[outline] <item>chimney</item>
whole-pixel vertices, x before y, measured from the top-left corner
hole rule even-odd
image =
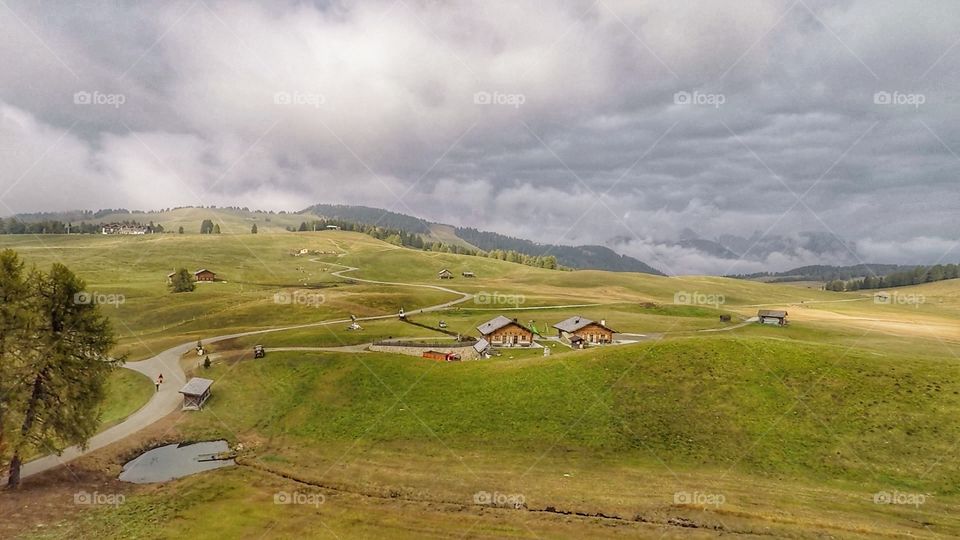
[[[605,319],[601,319],[600,324],[602,326],[606,326],[606,321]]]

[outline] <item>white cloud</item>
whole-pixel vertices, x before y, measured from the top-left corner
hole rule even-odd
[[[959,54],[951,48],[960,12],[956,2],[928,2],[921,9],[859,1],[715,1],[681,2],[573,0],[550,6],[510,2],[459,3],[383,2],[185,2],[155,6],[57,6],[12,1],[0,15],[0,96],[5,116],[0,131],[2,212],[117,206],[161,207],[182,204],[233,204],[295,208],[318,202],[366,204],[545,241],[604,243],[617,236],[629,238],[642,259],[676,258],[672,266],[696,271],[719,268],[726,262],[669,246],[688,228],[708,240],[727,233],[747,237],[780,221],[770,234],[793,237],[798,230],[832,231],[857,240],[883,238],[895,244],[913,238],[931,247],[908,255],[931,258],[960,223],[950,203],[958,171]],[[927,102],[920,109],[876,105],[871,97],[880,90],[924,93]],[[672,94],[680,90],[721,93],[726,101],[720,108],[675,105]],[[72,99],[78,90],[123,95],[121,107],[79,106]],[[748,263],[786,265],[826,256],[796,251]],[[514,96],[504,104],[475,104],[476,92]],[[861,243],[865,256],[896,256],[877,244]],[[581,224],[565,234],[598,196],[613,188]],[[55,150],[29,168],[55,142]]]

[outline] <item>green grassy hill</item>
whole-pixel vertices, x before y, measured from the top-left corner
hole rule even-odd
[[[383,353],[270,352],[265,360],[248,360],[250,345],[328,347],[360,344],[387,337],[443,337],[438,333],[389,319],[365,322],[363,331],[348,331],[345,324],[284,331],[217,344],[214,366],[201,375],[215,379],[214,396],[204,413],[184,415],[132,444],[142,447],[164,440],[227,439],[248,448],[239,467],[154,487],[130,488],[127,504],[115,509],[84,509],[82,516],[37,534],[52,537],[203,535],[211,530],[229,536],[284,534],[323,523],[341,536],[360,527],[370,535],[415,538],[430,530],[444,536],[521,536],[534,530],[552,537],[697,533],[799,537],[951,536],[960,534],[955,447],[960,398],[959,337],[960,280],[901,289],[923,303],[877,303],[868,292],[839,293],[713,277],[671,277],[596,271],[552,271],[489,259],[400,248],[358,233],[324,232],[122,237],[90,236],[0,236],[0,247],[12,247],[39,267],[62,261],[87,280],[89,291],[124,301],[103,306],[120,336],[118,351],[140,359],[175,344],[234,332],[360,316],[391,315],[456,299],[457,294],[410,285],[442,286],[477,296],[448,310],[412,317],[429,326],[443,319],[452,331],[475,336],[474,326],[501,313],[544,328],[573,314],[604,320],[618,331],[659,338],[642,343],[575,352],[555,343],[552,355],[508,350],[493,360],[449,364]],[[165,275],[179,266],[212,268],[223,280],[177,296],[166,291]],[[103,417],[120,418],[143,403],[143,379],[116,380]],[[280,490],[318,489],[330,498],[318,509],[273,505],[272,494]],[[526,510],[489,509],[472,503],[478,491],[524,494]],[[790,310],[792,323],[786,328],[736,324],[765,306]],[[918,506],[874,504],[874,494],[885,491],[924,496]],[[677,502],[676,493],[723,495],[724,503],[710,506]],[[122,457],[108,448],[90,467],[112,473]],[[317,303],[277,303],[276,293],[317,295]],[[453,270],[456,279],[437,280],[441,268]],[[365,284],[354,277],[400,284]],[[359,269],[340,277],[333,273],[348,267]]]
[[[948,536],[960,533],[960,519],[954,518],[960,468],[948,456],[954,444],[950,437],[960,405],[960,371],[908,358],[881,359],[842,347],[791,343],[777,339],[770,336],[698,337],[542,358],[447,364],[382,354],[272,353],[265,362],[219,363],[203,374],[219,381],[206,413],[187,417],[181,427],[186,439],[226,438],[250,447],[240,469],[184,480],[169,488],[136,494],[121,512],[124,531],[161,536],[191,535],[212,527],[240,536],[264,534],[276,520],[310,523],[308,510],[291,510],[269,505],[271,479],[294,479],[299,483],[284,489],[320,489],[333,507],[316,509],[338,535],[356,525],[340,514],[352,495],[402,501],[411,519],[442,528],[451,511],[462,513],[478,490],[523,494],[528,512],[547,508],[617,517],[632,523],[667,523],[671,518],[737,535],[874,537],[878,535]],[[88,521],[68,525],[57,537],[107,533],[117,515],[103,512]],[[924,494],[922,507],[875,505],[876,492]],[[724,502],[708,509],[676,503],[677,492],[720,494]],[[379,508],[362,518],[371,529],[406,536]],[[600,523],[572,525],[559,535],[604,534]],[[504,530],[521,529],[514,516],[491,518]],[[494,521],[479,519],[479,535],[497,530]],[[231,508],[226,518],[211,509]],[[203,490],[213,490],[217,497],[202,497]],[[156,522],[158,511],[170,518]]]

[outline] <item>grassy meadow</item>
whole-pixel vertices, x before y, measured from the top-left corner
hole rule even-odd
[[[30,533],[30,537],[219,537],[306,536],[469,537],[771,536],[778,537],[936,537],[960,535],[957,448],[960,408],[960,284],[957,280],[897,289],[905,300],[881,304],[870,292],[836,293],[809,288],[698,276],[670,277],[590,271],[551,271],[482,258],[402,249],[359,234],[336,231],[289,233],[264,230],[260,234],[107,236],[0,236],[0,247],[11,247],[39,267],[62,261],[87,281],[89,292],[124,300],[103,306],[119,336],[118,351],[138,360],[178,343],[232,333],[363,316],[385,316],[455,300],[458,294],[422,287],[365,283],[351,278],[450,288],[477,296],[446,310],[411,317],[430,327],[444,319],[451,331],[475,336],[474,326],[502,313],[552,334],[551,324],[575,314],[605,321],[617,331],[648,336],[639,343],[574,351],[556,343],[549,358],[537,350],[509,352],[487,361],[449,363],[371,352],[273,351],[263,360],[249,360],[249,347],[340,347],[392,337],[440,339],[444,334],[389,318],[362,322],[362,331],[348,331],[345,323],[285,330],[220,342],[212,368],[200,374],[215,380],[214,395],[204,412],[183,414],[163,434],[186,440],[224,439],[245,445],[239,466],[159,485],[130,488],[126,503],[116,508],[90,508]],[[117,422],[149,399],[150,381],[122,370],[111,381],[104,423]],[[166,291],[166,274],[180,267],[213,269],[223,280],[177,296]],[[739,323],[765,307],[790,310],[792,324],[783,328]],[[476,505],[478,492],[523,495],[523,509]],[[323,504],[274,505],[276,492],[297,491],[323,494]],[[921,504],[876,504],[877,493],[901,494]],[[441,267],[455,272],[454,280],[435,279]],[[293,257],[299,248],[326,253]]]

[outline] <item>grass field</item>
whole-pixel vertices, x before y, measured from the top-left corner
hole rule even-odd
[[[710,277],[668,277],[588,271],[549,271],[489,259],[401,249],[360,234],[330,232],[241,234],[134,237],[0,237],[0,247],[13,247],[36,265],[64,262],[87,280],[90,292],[123,296],[123,302],[104,306],[120,337],[119,351],[140,359],[174,344],[235,332],[359,316],[385,316],[454,300],[458,295],[433,289],[359,282],[354,278],[445,287],[477,296],[446,310],[411,317],[429,327],[444,319],[451,331],[475,336],[474,326],[501,313],[542,329],[574,314],[607,321],[616,331],[658,336],[644,343],[576,351],[559,348],[548,358],[538,350],[508,352],[487,362],[443,363],[379,353],[272,352],[261,362],[224,354],[202,375],[216,380],[214,397],[202,413],[184,415],[170,431],[185,440],[225,438],[248,448],[238,467],[157,486],[131,488],[124,506],[83,510],[76,519],[50,520],[38,537],[141,537],[290,535],[309,527],[317,536],[466,537],[535,536],[547,537],[699,535],[876,537],[960,535],[957,452],[960,405],[960,283],[956,280],[896,290],[914,302],[877,303],[869,292],[844,293]],[[364,331],[347,331],[346,323],[281,331],[218,343],[214,352],[247,351],[255,342],[271,347],[339,347],[393,337],[437,339],[443,334],[388,318],[363,322]],[[153,386],[143,377],[121,370],[112,381],[103,417],[106,424],[126,416],[148,399]],[[225,281],[200,285],[194,293],[172,295],[165,290],[165,274],[180,266],[214,269]],[[785,328],[735,324],[763,307],[789,309],[793,323]],[[323,493],[327,501],[315,508],[273,504],[273,494],[284,489]],[[518,510],[475,505],[474,493],[522,494],[527,508]],[[923,499],[923,504],[875,504],[874,494],[888,492]],[[303,248],[332,253],[294,258],[290,252]],[[277,301],[275,294],[319,300],[314,302]],[[458,278],[439,282],[438,269],[449,268]],[[478,274],[474,280],[459,277],[466,269]],[[720,323],[722,314],[734,315],[734,323]],[[700,494],[692,504],[682,494]]]
[[[151,396],[154,389],[153,383],[143,375],[129,370],[118,370],[111,374],[107,389],[107,398],[101,413],[101,423],[106,427],[120,422],[145,404]]]
[[[61,531],[63,537],[108,529],[119,515],[130,530],[166,537],[195,534],[221,521],[214,508],[232,508],[227,528],[242,536],[265,534],[274,519],[322,520],[338,534],[353,535],[350,507],[292,510],[275,506],[268,492],[251,487],[295,477],[300,485],[275,484],[275,489],[315,489],[331,497],[325,504],[335,506],[344,494],[400,499],[407,505],[428,505],[415,515],[435,525],[447,518],[443,505],[470,505],[476,491],[522,494],[529,509],[553,508],[656,522],[661,515],[680,516],[701,524],[720,523],[732,533],[832,533],[847,536],[889,533],[957,535],[960,521],[954,517],[960,468],[949,456],[953,443],[948,430],[960,405],[960,378],[924,361],[878,359],[835,346],[799,345],[764,337],[729,336],[687,338],[555,357],[445,364],[380,354],[274,353],[265,361],[218,364],[204,374],[218,380],[216,396],[204,413],[187,417],[181,427],[186,439],[227,438],[251,448],[240,471],[217,473],[224,481],[196,478],[131,496],[131,507],[101,513],[84,524]],[[885,491],[924,495],[922,508],[875,505],[874,494]],[[707,509],[675,503],[676,493],[697,492],[723,496],[723,503]],[[160,525],[146,508],[170,508],[176,518]],[[199,495],[200,486],[211,491],[191,503],[177,499],[180,489]],[[790,520],[777,519],[788,503]],[[395,530],[383,522],[371,530]]]

